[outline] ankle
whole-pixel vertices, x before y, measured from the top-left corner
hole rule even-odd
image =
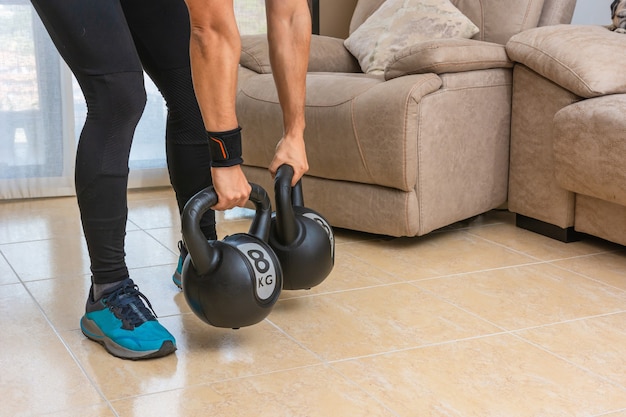
[[[111,292],[120,285],[120,283],[124,280],[120,280],[115,282],[99,284],[100,283],[92,283],[93,300],[99,299],[104,295]]]

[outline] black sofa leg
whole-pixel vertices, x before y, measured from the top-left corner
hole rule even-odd
[[[516,214],[516,226],[566,243],[574,242],[581,240],[584,235],[585,234],[575,231],[573,227],[562,228],[552,224],[518,214]]]

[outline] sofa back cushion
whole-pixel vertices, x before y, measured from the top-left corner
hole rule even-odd
[[[357,4],[353,13],[352,18],[350,24],[349,33],[351,34],[370,16],[380,7],[385,0],[358,0]]]
[[[545,26],[561,24],[567,24],[571,23],[577,0],[544,0],[544,5],[541,17],[538,26]]]
[[[506,44],[510,37],[524,30],[537,27],[541,16],[544,0],[517,0],[513,1],[491,0],[452,0],[453,4],[475,23],[479,27],[480,31],[474,39],[502,44]]]
[[[502,44],[506,44],[509,38],[515,34],[538,25],[545,0],[512,0],[508,1],[498,0],[451,0],[454,5],[475,24],[479,27],[480,31],[473,39]],[[359,0],[353,14],[350,26],[350,33],[354,32],[368,17],[376,11],[385,0]]]

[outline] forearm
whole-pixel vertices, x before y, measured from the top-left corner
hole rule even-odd
[[[195,93],[202,115],[205,129],[215,135],[212,140],[226,140],[225,132],[232,131],[238,127],[235,106],[238,64],[241,51],[241,43],[235,19],[232,0],[185,0],[189,10],[191,27],[190,54],[192,73]],[[211,208],[218,210],[225,210],[238,206],[242,207],[246,204],[251,188],[239,164],[229,165],[236,162],[240,154],[234,155],[212,150],[212,173],[213,185],[218,196],[218,203]]]
[[[286,137],[293,135],[302,136],[305,125],[305,117],[306,75],[308,64],[311,33],[311,18],[309,8],[306,0],[266,0],[268,20],[268,39],[270,47],[270,59],[273,74],[282,110]]]
[[[220,4],[214,3],[209,7],[206,2],[195,0],[186,0],[190,13],[191,26],[190,55],[193,80],[196,97],[201,111],[206,130],[216,132],[231,130],[238,126],[235,110],[235,101],[237,85],[237,72],[241,48],[241,44],[232,7],[227,1]]]

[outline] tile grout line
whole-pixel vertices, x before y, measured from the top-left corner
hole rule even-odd
[[[329,361],[310,349],[268,318],[266,320],[280,332],[303,349],[309,352],[320,361],[320,364],[310,366],[322,366],[326,367],[342,377],[343,378],[370,398],[397,417],[400,417],[395,411],[380,400],[376,396],[364,389],[361,385],[354,381],[332,366],[333,361]],[[273,371],[271,373],[280,372],[278,371]]]
[[[43,317],[57,338],[65,348],[82,373],[87,379],[98,394],[105,402],[107,406],[115,415],[119,417],[118,413],[116,412],[111,403],[104,393],[91,377],[83,366],[78,358],[67,343],[61,336],[59,332],[52,323],[42,307],[28,288],[23,281],[21,284],[35,304]]]
[[[519,328],[511,330],[492,322],[489,320],[472,311],[468,310],[452,301],[445,299],[438,294],[430,290],[420,287],[418,283],[424,280],[414,281],[408,283],[424,292],[472,316],[493,326],[503,330],[503,333],[513,333],[522,331],[536,329],[556,325],[596,318],[626,313],[626,309],[612,311],[612,312],[603,313],[579,317],[548,323]],[[604,283],[600,282],[598,283],[602,284]]]
[[[590,276],[585,273],[573,270],[564,266],[554,264],[553,266],[560,269],[577,275],[601,285],[617,290],[623,293],[626,293],[626,289],[620,288],[603,281]],[[598,254],[592,254],[584,256],[572,258],[566,258],[569,259],[576,259],[594,256]]]
[[[624,251],[620,249],[602,250],[598,252],[576,255],[571,257],[548,259],[550,260],[542,260],[542,259],[517,249],[511,247],[507,245],[488,238],[474,233],[470,230],[466,230],[465,232],[483,240],[490,243],[500,246],[509,250],[528,257],[536,259],[543,262],[555,262],[564,260],[580,258],[590,256],[595,256],[603,254],[614,253]],[[486,225],[485,227],[496,226],[494,225]],[[563,243],[557,240],[555,240],[556,242]],[[534,233],[534,232],[529,231],[529,233]],[[544,236],[539,234],[535,233],[540,236]]]
[[[8,285],[15,284],[20,284],[24,285],[24,283],[17,272],[13,266],[6,257],[1,248],[2,245],[0,245],[0,255],[6,264],[10,269],[18,280],[18,282],[8,283],[4,285]]]
[[[575,363],[564,357],[554,352],[543,346],[523,337],[523,336],[515,333],[511,333],[512,336],[541,350],[549,354],[554,357],[563,361],[574,367],[583,371],[588,374],[592,375],[626,392],[626,386],[603,375],[595,372],[594,371],[583,366]]]

